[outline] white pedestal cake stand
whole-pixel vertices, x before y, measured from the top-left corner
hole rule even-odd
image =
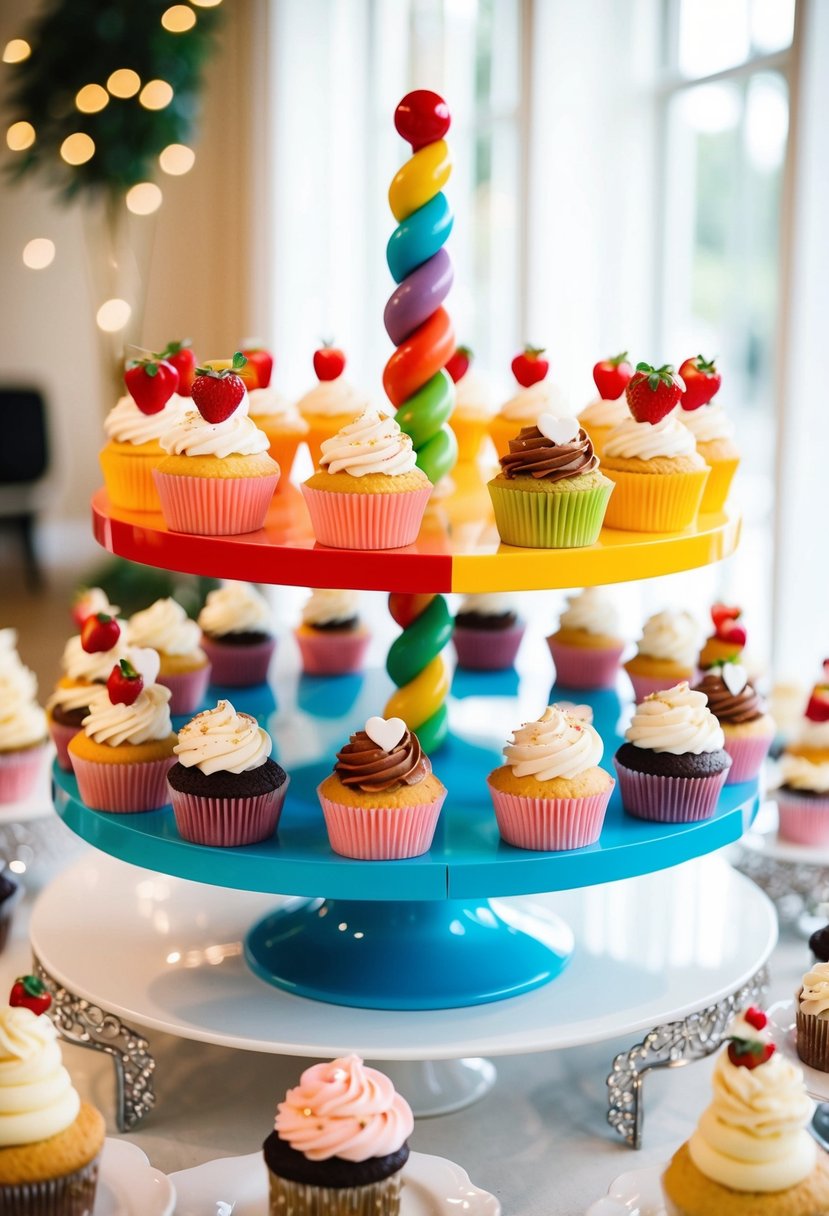
[[[734,865],[752,880],[771,898],[783,923],[799,925],[808,933],[814,926],[809,921],[820,915],[829,901],[829,849],[792,843],[779,838],[777,830],[778,819],[776,803],[770,800],[762,806],[751,828],[734,848]]]
[[[369,1010],[332,1005],[295,996],[261,981],[245,964],[242,943],[252,921],[274,906],[274,896],[212,887],[142,870],[98,853],[73,864],[40,897],[31,916],[31,941],[36,966],[56,997],[56,1021],[67,1038],[113,1055],[119,1083],[119,1127],[132,1128],[153,1104],[153,1061],[147,1040],[130,1023],[189,1039],[258,1052],[323,1058],[354,1050],[368,1059],[403,1062],[395,1077],[421,1114],[456,1110],[487,1090],[495,1072],[482,1057],[562,1049],[649,1031],[639,1043],[616,1057],[609,1081],[609,1123],[636,1148],[642,1143],[642,1080],[649,1070],[691,1062],[716,1049],[733,1009],[758,998],[766,981],[765,963],[777,939],[775,909],[763,893],[719,858],[710,857],[644,876],[570,892],[505,900],[515,912],[558,913],[572,926],[578,946],[570,965],[556,981],[516,998],[463,1008],[423,1011]],[[105,926],[106,950],[97,950]]]

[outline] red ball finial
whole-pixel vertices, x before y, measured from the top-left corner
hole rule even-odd
[[[396,129],[403,139],[410,143],[414,151],[443,138],[449,129],[451,122],[451,117],[448,106],[442,97],[430,90],[414,90],[406,95],[398,105],[395,111],[394,120]]]

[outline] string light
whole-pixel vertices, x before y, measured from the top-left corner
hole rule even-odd
[[[175,33],[185,32],[193,28],[197,19],[195,12],[189,6],[182,4],[170,6],[163,14],[161,18],[161,24],[168,32]]]
[[[156,211],[161,205],[163,198],[162,191],[154,182],[142,182],[133,186],[126,194],[126,207],[135,215],[149,215]]]
[[[22,260],[29,269],[39,270],[48,267],[54,259],[56,250],[54,242],[47,238],[36,238],[29,241],[25,246],[22,253]]]
[[[78,110],[85,113],[93,113],[98,112],[105,108],[109,101],[109,94],[101,85],[94,83],[83,86],[76,95],[75,103]]]
[[[185,174],[190,171],[195,161],[195,153],[193,149],[183,144],[171,144],[164,148],[159,156],[159,165],[164,172],[170,175],[177,176]]]
[[[3,62],[11,64],[21,62],[27,59],[31,54],[31,46],[25,39],[12,39],[5,46],[2,58]]]
[[[161,110],[171,103],[174,95],[174,90],[168,82],[160,79],[155,79],[148,82],[141,91],[138,102],[148,110]]]
[[[96,312],[96,323],[101,330],[108,333],[114,333],[124,328],[130,319],[131,313],[131,308],[127,301],[119,298],[111,298],[103,303]]]
[[[131,69],[123,68],[113,71],[107,81],[107,88],[112,95],[121,99],[127,99],[137,94],[141,86],[141,81],[138,73]]]
[[[26,121],[19,121],[12,124],[8,129],[6,135],[6,141],[9,148],[13,151],[21,151],[30,147],[35,141],[36,136],[34,126]]]
[[[81,132],[76,132],[63,139],[60,150],[60,155],[68,164],[76,166],[86,163],[95,154],[95,143],[88,134]]]
[[[191,3],[201,8],[210,8],[217,7],[221,2],[221,0],[191,0]]]

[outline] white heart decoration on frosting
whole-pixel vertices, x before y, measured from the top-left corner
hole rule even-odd
[[[748,681],[748,675],[746,670],[742,665],[731,663],[723,664],[722,673],[722,680],[729,692],[733,695],[737,695],[742,692]]]
[[[405,734],[407,729],[405,722],[400,718],[394,717],[387,720],[379,716],[373,716],[366,721],[365,731],[369,738],[386,752],[391,752],[401,740]]]
[[[156,683],[160,669],[160,659],[156,650],[151,648],[129,648],[127,657],[136,671],[142,676],[145,687]]]
[[[536,424],[541,434],[559,445],[574,441],[578,436],[580,428],[580,421],[574,417],[557,417],[549,413],[543,413],[538,419]]]

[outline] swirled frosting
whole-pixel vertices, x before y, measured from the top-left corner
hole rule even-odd
[[[796,1186],[809,1176],[816,1163],[816,1144],[806,1131],[815,1107],[806,1094],[801,1070],[778,1051],[767,1061],[752,1069],[732,1063],[724,1050],[718,1057],[713,1076],[713,1101],[703,1113],[688,1145],[691,1160],[706,1177],[732,1190],[746,1192],[778,1192]],[[740,1017],[729,1029],[729,1035],[766,1042],[765,1033],[751,1028]]]
[[[638,646],[639,653],[653,658],[673,661],[689,668],[693,667],[699,650],[700,636],[700,628],[694,617],[689,612],[667,609],[653,615],[646,620]]]
[[[311,415],[324,416],[328,417],[346,415],[356,416],[370,408],[370,403],[367,397],[359,392],[341,376],[331,381],[321,381],[299,399],[297,403],[298,412],[304,417]]]
[[[411,472],[416,467],[416,457],[410,437],[403,432],[394,418],[373,409],[367,409],[357,418],[339,430],[336,435],[322,442],[319,464],[330,473],[344,472],[356,477],[379,473],[395,476]]]
[[[556,416],[565,416],[568,412],[567,401],[562,391],[549,381],[545,380],[525,388],[521,388],[517,393],[503,404],[499,412],[500,417],[511,421],[533,423],[544,413],[550,413]]]
[[[559,777],[572,778],[599,764],[603,753],[603,743],[597,731],[583,719],[564,711],[558,706],[548,706],[539,720],[524,724],[514,731],[512,741],[502,749],[506,762],[516,777],[532,776],[540,782]]]
[[[278,1104],[275,1126],[277,1135],[311,1160],[325,1160],[335,1156],[354,1163],[395,1153],[401,1149],[415,1126],[411,1109],[384,1074],[365,1065],[359,1057],[354,1054],[325,1063],[316,1064],[303,1072],[298,1086],[289,1090],[284,1100]]]
[[[77,597],[73,605],[73,614],[77,620],[85,620],[88,616],[103,613],[107,615],[117,617],[120,612],[120,607],[111,604],[105,592],[99,587],[85,588]]]
[[[679,419],[694,436],[696,443],[702,443],[729,439],[733,438],[735,431],[733,424],[720,403],[712,402],[692,411],[681,409],[679,413]]]
[[[360,597],[359,592],[348,589],[318,588],[313,591],[303,607],[301,618],[303,624],[311,626],[323,626],[352,620],[359,615]]]
[[[458,615],[471,614],[482,616],[500,617],[510,614],[515,614],[516,609],[515,602],[512,596],[506,593],[498,592],[488,593],[471,593],[464,596],[458,610]]]
[[[602,587],[587,587],[578,594],[567,597],[567,606],[560,616],[560,629],[583,631],[592,634],[608,636],[617,636],[621,627],[619,614],[614,602]]]
[[[810,749],[821,750],[829,749],[829,720],[820,722],[804,718],[797,733],[796,740],[799,745]]]
[[[478,414],[482,413],[489,414],[493,413],[493,405],[492,392],[488,382],[482,375],[473,368],[467,371],[465,375],[455,384],[455,412],[462,414],[465,412]]]
[[[233,582],[209,592],[198,618],[198,625],[204,633],[217,637],[233,633],[254,632],[271,634],[273,630],[270,606],[263,596],[249,583]]]
[[[0,1147],[24,1145],[45,1140],[67,1129],[75,1121],[80,1109],[80,1099],[63,1064],[55,1028],[48,1018],[21,1006],[0,1008]]]
[[[732,693],[726,685],[719,670],[707,672],[700,683],[695,686],[695,690],[701,692],[706,696],[710,710],[720,722],[735,725],[752,722],[762,717],[765,712],[762,700],[751,684],[747,683],[739,693]]]
[[[77,709],[88,708],[90,699],[90,685],[85,683],[79,684],[60,681],[46,703],[47,710],[58,708],[68,712]]]
[[[33,746],[46,739],[47,735],[46,715],[41,707],[33,702],[6,697],[0,704],[0,752],[12,751]]]
[[[240,404],[228,418],[218,423],[210,423],[194,408],[187,409],[182,417],[165,430],[159,439],[162,448],[169,454],[226,458],[232,455],[248,456],[267,452],[269,445],[268,437],[256,425],[248,415],[249,401],[247,391]]]
[[[249,406],[249,417],[254,418],[272,419],[277,417],[283,420],[299,420],[300,416],[297,407],[272,385],[265,388],[259,388],[248,391]]]
[[[615,427],[625,420],[629,416],[629,412],[624,393],[618,399],[614,400],[599,398],[593,401],[582,410],[579,416],[579,421],[589,430],[590,426],[599,427]]]
[[[130,396],[124,395],[109,412],[104,421],[104,427],[107,437],[112,441],[137,445],[158,441],[163,433],[175,424],[180,423],[185,413],[191,406],[190,400],[174,393],[161,410],[153,414],[144,414]]]
[[[156,684],[147,685],[132,704],[112,703],[106,689],[96,690],[89,702],[89,711],[82,724],[85,734],[97,743],[115,747],[125,744],[139,744],[166,739],[172,732],[169,704],[171,694],[169,689]]]
[[[402,738],[390,751],[386,751],[369,737],[365,731],[358,731],[351,735],[348,744],[338,751],[334,768],[343,785],[356,788],[368,793],[391,791],[418,783],[431,773],[431,763],[424,754],[417,736],[407,729]]]
[[[180,763],[186,767],[197,767],[206,775],[221,772],[239,774],[259,767],[266,762],[272,752],[272,740],[266,731],[259,726],[255,718],[245,713],[238,713],[228,700],[220,700],[214,708],[201,712],[182,727],[174,750]]]
[[[523,427],[517,436],[509,441],[509,453],[499,460],[503,474],[510,479],[520,476],[547,480],[553,482],[591,472],[598,467],[599,462],[587,433],[580,427],[577,438],[571,443],[557,444],[534,426]]]
[[[37,692],[37,680],[33,672],[22,663],[16,648],[17,634],[13,628],[0,629],[0,707],[10,697],[27,700],[33,700]]]
[[[148,608],[135,613],[129,620],[127,628],[128,643],[133,646],[150,648],[162,653],[173,655],[188,655],[200,653],[199,647],[201,632],[199,624],[188,617],[183,607],[173,599],[168,597],[157,600]]]
[[[665,752],[678,755],[710,753],[724,748],[724,735],[719,723],[709,708],[704,694],[690,689],[686,680],[671,688],[651,694],[636,706],[633,719],[625,734],[626,739],[635,746],[657,752]]]
[[[611,430],[604,442],[604,458],[640,459],[645,461],[659,457],[673,458],[696,455],[696,442],[690,430],[679,421],[674,414],[669,414],[657,423],[639,422],[630,415]]]
[[[79,635],[71,637],[67,642],[63,652],[62,665],[65,674],[70,680],[84,682],[106,682],[114,666],[127,657],[128,645],[126,636],[127,622],[119,621],[121,632],[114,646],[108,651],[88,653],[83,649]]]
[[[790,753],[784,753],[780,761],[781,783],[794,790],[810,793],[829,794],[829,761],[814,761],[806,757]]]
[[[816,963],[803,978],[799,1001],[800,1011],[805,1014],[825,1019],[829,1018],[829,963]]]

